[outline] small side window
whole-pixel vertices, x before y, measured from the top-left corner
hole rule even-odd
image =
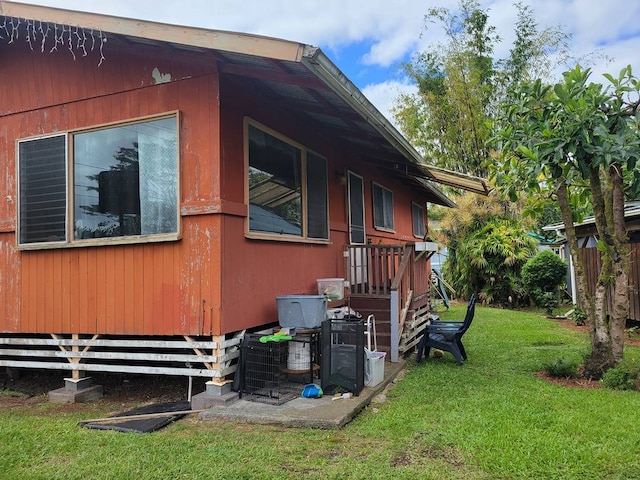
[[[393,195],[392,191],[378,184],[374,183],[372,188],[373,196],[373,207],[374,227],[379,229],[390,230],[394,230],[393,201]]]
[[[424,208],[418,204],[412,203],[412,213],[413,229],[413,233],[415,237],[424,238],[425,234]]]

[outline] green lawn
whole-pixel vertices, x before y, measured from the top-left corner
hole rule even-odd
[[[470,359],[460,368],[449,354],[417,365],[410,359],[405,377],[387,395],[387,403],[371,406],[341,431],[290,429],[269,426],[201,423],[192,416],[155,433],[142,435],[90,430],[75,426],[79,420],[103,416],[102,406],[90,405],[72,408],[41,402],[26,408],[13,408],[0,412],[0,479],[172,479],[176,478],[237,479],[307,478],[366,479],[634,479],[640,477],[640,393],[593,389],[568,388],[550,384],[534,376],[543,365],[560,357],[580,359],[589,346],[585,334],[568,329],[538,314],[477,307],[475,320],[464,341]],[[465,306],[460,304],[442,317],[462,318]],[[627,346],[626,357],[640,362],[640,350]]]

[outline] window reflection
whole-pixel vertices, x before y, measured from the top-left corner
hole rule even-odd
[[[77,134],[73,136],[74,164],[74,204],[75,238],[80,239],[171,233],[177,231],[177,162],[176,119],[173,117]]]

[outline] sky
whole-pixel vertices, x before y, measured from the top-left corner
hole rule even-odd
[[[456,11],[458,0],[151,0],[21,0],[21,2],[203,28],[256,34],[285,39],[319,47],[383,114],[392,120],[390,110],[398,96],[415,92],[415,88],[403,73],[401,66],[419,52],[425,51],[446,39],[440,25],[425,22],[425,16],[432,7],[445,7]],[[640,74],[640,2],[635,0],[521,0],[524,5],[531,5],[538,28],[559,27],[571,36],[571,51],[575,57],[596,53],[597,61],[589,65],[593,72],[590,81],[606,82],[601,73],[608,72],[617,75],[622,68],[630,64],[636,74]],[[489,12],[489,20],[502,39],[495,52],[497,58],[506,54],[515,35],[513,30],[516,18],[515,0],[480,0],[480,7]]]

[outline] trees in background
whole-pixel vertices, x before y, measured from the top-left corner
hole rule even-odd
[[[425,18],[427,34],[432,23],[441,26],[446,34],[447,43],[434,45],[428,50],[420,53],[405,67],[405,71],[418,87],[417,94],[400,96],[393,112],[403,133],[424,156],[426,163],[451,170],[483,177],[487,176],[487,161],[490,157],[487,142],[489,135],[488,121],[494,116],[497,106],[508,92],[507,88],[511,83],[550,73],[557,63],[566,59],[569,36],[557,28],[538,29],[530,7],[517,3],[518,21],[514,27],[515,39],[505,59],[495,59],[494,50],[500,39],[497,31],[490,23],[488,10],[481,9],[477,0],[461,0],[457,10],[431,8]]]
[[[609,85],[590,82],[590,71],[578,66],[564,74],[563,80],[553,85],[546,85],[540,80],[516,84],[495,119],[493,144],[497,160],[493,163],[495,183],[513,202],[523,195],[553,198],[559,206],[575,270],[577,293],[580,305],[585,314],[592,348],[584,369],[587,375],[597,378],[623,359],[624,331],[629,305],[628,290],[629,256],[624,214],[624,200],[637,198],[640,187],[640,170],[636,167],[640,154],[640,81],[632,73],[631,67],[624,68],[617,77],[606,74]],[[587,288],[585,269],[574,226],[585,199],[591,200],[598,236],[598,248],[601,253],[601,265],[594,292]],[[607,295],[611,303],[611,309],[607,309]]]
[[[514,204],[500,199],[498,195],[490,195],[485,197],[470,193],[465,193],[457,199],[459,208],[447,210],[439,223],[438,239],[448,246],[448,258],[442,271],[458,295],[467,298],[473,293],[477,293],[482,301],[507,306],[517,306],[527,297],[521,281],[520,271],[525,262],[535,254],[537,243],[527,232],[527,226],[512,211]]]
[[[508,85],[552,70],[558,61],[566,55],[568,38],[559,28],[538,29],[531,8],[517,3],[518,20],[514,28],[516,36],[506,59],[495,59],[494,51],[501,38],[490,23],[488,10],[482,10],[477,0],[461,0],[457,9],[432,8],[424,18],[428,29],[433,24],[441,26],[446,34],[446,43],[434,46],[416,56],[404,69],[419,89],[416,94],[401,97],[394,111],[402,132],[424,156],[426,163],[458,172],[484,177],[488,175],[490,124],[499,104],[509,94]],[[523,294],[519,279],[520,267],[533,253],[531,249],[533,241],[527,234],[533,226],[522,224],[518,205],[500,205],[492,199],[482,199],[464,195],[455,199],[461,207],[456,210],[445,210],[443,220],[439,224],[443,230],[442,240],[448,247],[448,258],[443,273],[463,296],[473,291],[481,292],[486,301],[509,305],[517,304]],[[472,212],[475,219],[464,220]],[[467,210],[477,202],[479,208]]]

